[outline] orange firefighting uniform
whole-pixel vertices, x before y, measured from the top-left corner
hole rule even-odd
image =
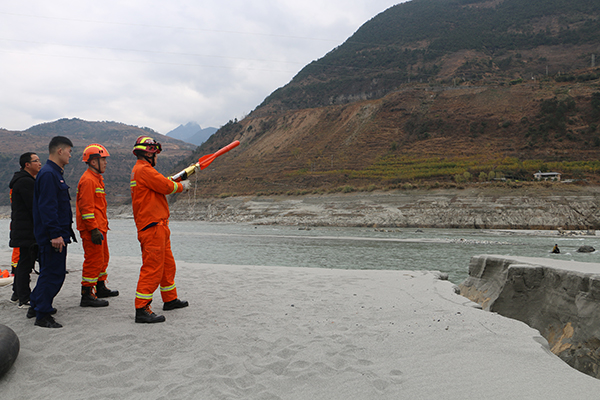
[[[12,268],[16,268],[20,257],[20,248],[18,247],[14,247],[16,248],[13,248],[11,259],[11,266]]]
[[[144,160],[137,160],[131,174],[130,186],[131,190],[133,213],[142,253],[142,264],[136,291],[135,308],[142,308],[152,300],[153,294],[159,286],[163,302],[167,302],[177,299],[177,293],[174,281],[176,266],[171,250],[170,233],[168,226],[170,212],[166,198],[167,194],[183,192],[183,184],[174,182],[163,176],[148,162]]]
[[[109,261],[109,253],[107,239],[108,222],[106,213],[107,207],[104,184],[102,175],[88,168],[81,177],[77,187],[76,206],[76,215],[77,229],[79,230],[84,251],[84,258],[82,276],[82,286],[95,287],[98,281],[103,281],[107,279],[107,269]],[[98,245],[93,244],[91,238],[91,230],[98,228],[104,237],[102,244]]]

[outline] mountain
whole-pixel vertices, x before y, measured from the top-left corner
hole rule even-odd
[[[362,26],[345,42],[322,58],[307,65],[284,87],[277,90],[265,99],[260,108],[268,110],[294,109],[332,105],[382,97],[388,93],[405,88],[412,82],[424,82],[440,85],[469,84],[494,84],[513,79],[528,79],[554,75],[591,66],[591,55],[598,50],[597,44],[600,40],[599,2],[587,0],[457,0],[415,0],[394,6],[376,16]]]
[[[176,128],[167,133],[166,136],[172,137],[181,140],[185,141],[192,136],[202,129],[198,123],[194,122],[189,122],[184,125],[180,125]]]
[[[48,143],[53,136],[61,135],[70,138],[74,144],[71,161],[65,168],[65,178],[71,189],[70,193],[74,200],[78,180],[87,167],[81,160],[83,149],[91,143],[99,143],[105,146],[110,153],[107,170],[104,175],[108,204],[122,204],[130,201],[129,188],[130,173],[135,161],[132,151],[136,138],[141,135],[151,136],[162,144],[163,150],[158,159],[157,168],[162,174],[172,173],[174,165],[190,155],[195,146],[179,140],[162,135],[149,128],[141,128],[114,122],[92,122],[75,118],[71,119],[63,119],[34,126],[24,131],[11,131],[0,129],[0,181],[5,182],[0,188],[0,205],[9,205],[8,183],[14,172],[19,170],[19,156],[26,151],[35,151],[44,164],[48,156]]]
[[[167,133],[167,136],[182,140],[196,145],[200,145],[204,142],[213,134],[217,131],[217,128],[210,127],[202,129],[201,126],[194,122],[189,122],[185,125],[179,125],[178,127]]]
[[[224,196],[238,194],[311,193],[417,187],[461,186],[505,177],[529,181],[537,170],[562,172],[563,178],[595,183],[599,182],[600,164],[597,160],[600,147],[600,70],[596,63],[600,46],[600,2],[583,0],[414,0],[390,8],[362,25],[352,37],[322,58],[306,66],[285,86],[276,90],[242,121],[233,120],[223,126],[178,167],[204,154],[212,153],[234,140],[240,140],[241,145],[219,159],[197,176],[203,195]]]
[[[274,91],[243,120],[232,119],[197,148],[170,137],[160,137],[167,150],[159,158],[159,169],[165,173],[175,172],[237,139],[242,144],[218,159],[192,178],[197,184],[192,196],[213,196],[321,193],[399,189],[498,185],[516,191],[538,171],[561,172],[563,179],[596,186],[600,181],[600,69],[597,62],[600,51],[600,2],[593,0],[415,0],[392,7],[363,24],[353,36],[320,59],[307,65],[285,86]],[[156,134],[150,128],[138,128],[115,123],[94,123],[78,120],[60,120],[21,132],[0,131],[0,170],[6,183],[18,167],[18,154],[31,148],[45,157],[47,142],[53,134],[73,135],[79,153],[90,140],[106,141],[112,156],[109,165],[116,173],[111,188],[115,202],[127,201],[131,142],[141,132]],[[67,168],[67,180],[73,188],[84,166],[74,160]],[[495,183],[508,177],[509,183]]]
[[[194,144],[198,146],[205,142],[211,136],[219,129],[212,127],[208,127],[210,128],[205,128],[200,130],[193,135],[184,141]]]

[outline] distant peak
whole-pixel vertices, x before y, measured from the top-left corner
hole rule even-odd
[[[196,128],[201,129],[200,125],[198,123],[191,121],[192,122],[188,122],[185,126],[186,128],[190,128],[192,127]]]
[[[177,127],[166,134],[167,136],[179,139],[184,141],[192,136],[198,132],[202,129],[199,124],[193,121],[190,121],[184,125],[182,124]]]

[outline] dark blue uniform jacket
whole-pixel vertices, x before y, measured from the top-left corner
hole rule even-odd
[[[37,243],[41,246],[50,245],[50,240],[62,236],[66,244],[70,243],[72,238],[76,241],[72,226],[73,216],[70,202],[69,187],[66,183],[63,176],[63,170],[57,164],[49,159],[38,174],[35,181],[33,207],[34,232]]]

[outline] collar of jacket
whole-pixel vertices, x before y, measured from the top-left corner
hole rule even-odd
[[[15,172],[9,184],[9,188],[11,188],[12,189],[17,181],[24,178],[29,178],[33,180],[35,180],[35,178],[30,174],[26,171],[22,169],[16,172]]]
[[[61,175],[64,174],[64,169],[59,166],[54,162],[49,159],[48,159],[46,163],[48,165],[57,171],[60,172]]]

